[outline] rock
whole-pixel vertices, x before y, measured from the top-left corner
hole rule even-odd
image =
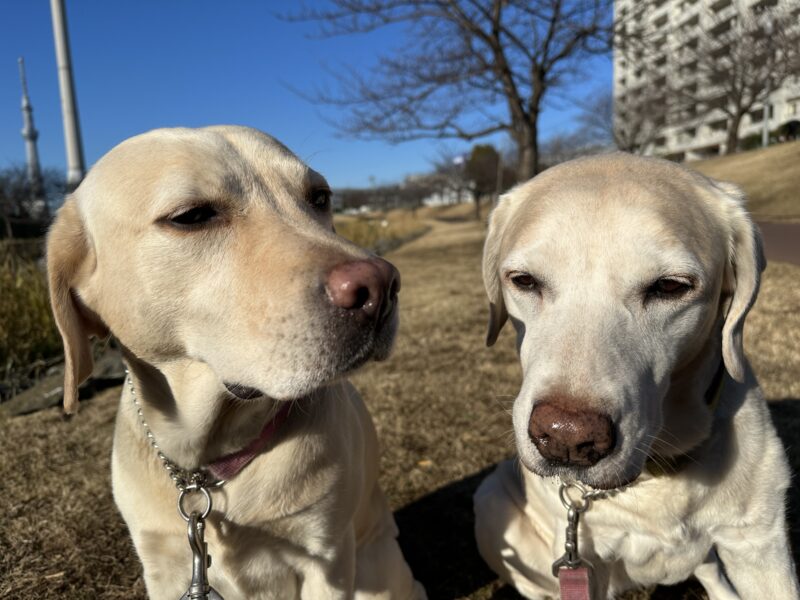
[[[63,367],[49,369],[47,375],[33,386],[18,394],[6,402],[0,404],[0,413],[6,416],[21,416],[61,404],[63,399]],[[84,400],[90,398],[99,392],[110,387],[121,384],[125,376],[125,369],[119,350],[109,345],[104,349],[102,354],[96,359],[92,377],[79,388],[79,399]]]
[[[63,375],[56,374],[45,377],[35,385],[22,392],[0,405],[0,412],[10,416],[17,416],[27,414],[57,405],[63,400]]]

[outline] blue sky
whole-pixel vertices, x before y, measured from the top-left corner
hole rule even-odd
[[[93,0],[67,0],[67,12],[85,155],[88,166],[123,139],[156,127],[234,123],[254,126],[280,139],[337,187],[399,181],[407,174],[425,172],[444,146],[461,152],[470,146],[458,141],[424,140],[394,145],[341,138],[326,121],[344,117],[334,109],[314,106],[288,89],[312,90],[332,81],[330,71],[345,65],[367,67],[379,51],[404,43],[404,33],[400,27],[368,35],[319,40],[310,37],[318,28],[313,24],[285,23],[272,14],[296,3],[250,0],[230,2],[203,0],[139,0],[132,2]],[[63,168],[65,162],[51,19],[48,0],[0,0],[0,167],[24,162],[17,56],[25,56],[42,165]],[[562,100],[554,101],[541,116],[541,139],[571,130],[576,107]],[[584,98],[589,91],[611,81],[611,59],[601,58],[591,64],[592,79],[568,90],[575,98]]]

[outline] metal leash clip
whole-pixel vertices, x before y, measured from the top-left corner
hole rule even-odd
[[[552,570],[553,576],[559,579],[562,600],[591,600],[591,573],[592,565],[580,556],[578,545],[578,528],[580,515],[588,509],[591,501],[591,496],[580,484],[573,482],[562,482],[559,491],[559,495],[561,502],[567,510],[567,521],[565,545],[565,553],[552,564]],[[571,487],[581,491],[581,502],[576,502],[571,499],[568,492]]]
[[[188,486],[185,490],[181,490],[178,502],[179,513],[188,522],[188,536],[190,547],[193,553],[192,576],[190,587],[180,600],[225,600],[209,583],[207,570],[211,565],[211,559],[207,551],[207,545],[204,540],[205,520],[211,512],[211,497],[209,491],[203,486]],[[207,502],[206,509],[201,513],[197,510],[188,515],[183,506],[183,500],[187,494],[199,490],[204,496]]]

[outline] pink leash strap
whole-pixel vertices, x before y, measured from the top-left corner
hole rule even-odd
[[[591,600],[590,583],[590,576],[588,567],[583,566],[575,568],[561,568],[558,573],[561,600]]]
[[[244,448],[236,452],[224,456],[208,465],[208,471],[217,479],[223,481],[231,479],[240,473],[265,447],[271,438],[286,420],[291,406],[291,402],[284,402],[276,415],[266,423],[258,437]]]

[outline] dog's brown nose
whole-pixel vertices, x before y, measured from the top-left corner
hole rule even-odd
[[[529,423],[529,435],[543,457],[550,460],[572,466],[591,466],[610,453],[615,446],[615,433],[609,416],[590,410],[568,408],[554,402],[542,402],[537,405],[532,412]]]
[[[368,259],[339,264],[332,269],[327,278],[326,291],[333,305],[343,309],[354,311],[358,310],[370,317],[378,315],[381,319],[388,314],[393,307],[400,288],[400,277],[396,268],[386,260],[377,257]]]

